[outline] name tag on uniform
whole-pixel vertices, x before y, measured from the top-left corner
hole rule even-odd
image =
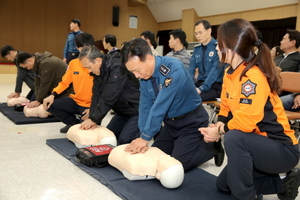
[[[78,75],[80,73],[76,71],[75,71],[72,73]]]
[[[241,104],[247,104],[251,105],[252,103],[252,99],[249,99],[241,98],[240,101]]]
[[[159,70],[162,75],[167,76],[170,71],[170,68],[169,68],[163,64],[161,65]]]

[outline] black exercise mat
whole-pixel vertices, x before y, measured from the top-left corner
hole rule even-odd
[[[29,124],[42,123],[55,122],[59,122],[59,120],[53,116],[49,116],[48,118],[44,118],[44,119],[36,117],[26,117],[22,111],[17,111],[12,107],[7,106],[7,103],[0,103],[0,112],[13,122],[18,125],[23,124]]]
[[[217,189],[215,185],[216,176],[212,175],[201,169],[197,168],[186,173],[184,181],[180,187],[176,189],[165,189],[158,180],[130,181],[124,177],[122,173],[113,167],[107,166],[102,168],[88,167],[77,162],[74,157],[77,149],[73,143],[66,138],[61,138],[59,139],[49,139],[45,142],[55,150],[81,169],[105,185],[123,199],[130,200],[154,200],[152,199],[161,200],[171,199],[174,200],[192,200],[196,199],[207,200],[231,200],[230,196],[220,193]]]

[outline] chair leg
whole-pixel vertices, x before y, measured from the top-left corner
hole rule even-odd
[[[300,120],[295,120],[295,121],[292,125],[291,123],[291,128],[295,131],[295,135],[299,143],[300,141]]]

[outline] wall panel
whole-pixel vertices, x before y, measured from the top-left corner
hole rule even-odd
[[[207,16],[199,16],[199,20],[202,19],[208,20],[212,25],[218,25],[225,22],[225,21],[236,18],[242,18],[246,19],[250,21],[255,21],[271,19],[279,19],[298,16],[297,15],[297,10],[298,4],[292,4],[288,5],[277,7],[268,8],[255,10],[251,10],[243,12],[238,12],[219,15]],[[178,28],[181,28],[181,21],[183,20],[177,20],[179,21],[175,21],[158,23],[158,29],[159,31],[166,30],[170,30]]]
[[[156,33],[158,29],[158,25],[147,6],[129,7],[127,0],[90,0],[86,1],[78,0],[53,0],[49,1],[31,0],[0,0],[0,46],[8,44],[14,46],[17,50],[27,51],[31,53],[47,51],[58,57],[62,58],[64,45],[67,37],[68,32],[70,32],[69,25],[71,19],[76,18],[80,19],[82,24],[81,30],[92,34],[96,40],[101,40],[105,34],[110,33],[115,34],[118,40],[117,44],[118,48],[122,42],[130,40],[134,37],[139,37],[141,31],[150,30]],[[115,28],[112,24],[112,6],[120,6],[119,21],[119,26]],[[129,29],[129,15],[134,15],[138,16],[138,29]],[[8,62],[1,57],[0,62]],[[2,69],[0,73],[6,73]],[[12,70],[7,70],[8,74]]]

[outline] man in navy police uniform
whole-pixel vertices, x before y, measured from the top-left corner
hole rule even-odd
[[[140,79],[140,89],[139,122],[138,122],[141,133],[140,138],[133,140],[130,144],[126,146],[125,151],[133,153],[142,153],[148,150],[148,142],[157,134],[152,146],[156,147],[180,161],[183,165],[185,172],[213,158],[214,152],[212,143],[205,143],[197,128],[208,126],[208,114],[202,106],[200,97],[195,89],[194,84],[182,62],[174,58],[157,56],[153,55],[151,50],[146,41],[140,38],[136,38],[125,44],[121,51],[121,58],[122,62],[136,77]],[[162,121],[165,125],[161,128]]]

